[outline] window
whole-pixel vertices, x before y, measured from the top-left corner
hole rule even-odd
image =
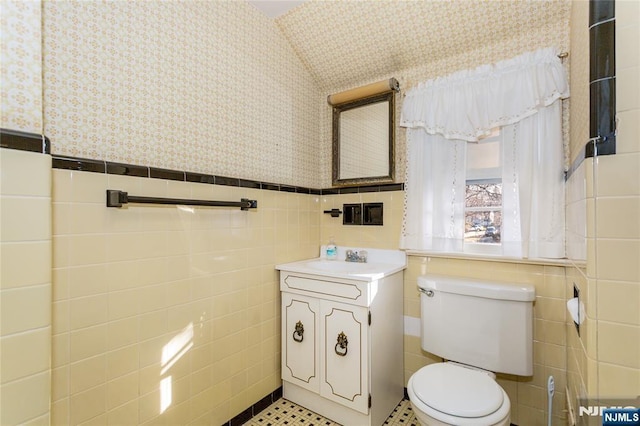
[[[568,97],[567,73],[553,48],[528,53],[514,59],[426,81],[407,91],[401,113],[401,125],[407,128],[407,173],[405,189],[405,212],[400,244],[402,248],[430,252],[453,253],[474,252],[516,258],[561,258],[565,256],[565,181],[561,99]],[[500,130],[481,140],[476,136],[499,127]]]
[[[464,251],[489,254],[493,253],[498,254],[500,250],[502,222],[502,169],[501,146],[499,130],[497,128],[487,137],[476,143],[467,143],[467,150],[464,222]]]

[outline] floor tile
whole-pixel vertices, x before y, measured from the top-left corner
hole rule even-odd
[[[285,399],[281,398],[265,409],[250,420],[245,426],[282,426],[286,425],[315,426],[341,426],[340,424]],[[383,425],[396,426],[419,426],[411,407],[409,400],[406,399],[401,401],[390,416],[389,416]],[[356,425],[343,425],[346,426],[358,426]]]
[[[417,420],[413,411],[409,399],[403,399],[394,410],[387,419],[384,424],[385,425],[396,426],[400,425],[407,426],[420,426]]]

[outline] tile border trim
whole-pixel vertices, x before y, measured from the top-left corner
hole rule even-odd
[[[588,29],[590,42],[589,49],[589,98],[590,102],[589,121],[589,138],[599,138],[596,144],[585,144],[585,157],[590,158],[602,155],[611,155],[616,154],[616,126],[616,70],[615,49],[616,45],[615,32],[616,23],[615,8],[615,0],[590,0],[589,5],[589,25]]]
[[[184,171],[166,169],[83,158],[64,156],[53,154],[52,159],[52,168],[100,173],[170,180],[220,185],[276,191],[318,195],[331,195],[357,193],[404,191],[404,183],[399,183],[376,185],[368,185],[321,189],[302,187],[237,178]]]
[[[252,418],[268,407],[270,405],[283,397],[283,388],[281,386],[272,392],[228,421],[223,423],[221,426],[239,426],[243,425]]]
[[[368,184],[356,186],[329,188],[321,189],[258,181],[246,179],[167,169],[85,158],[51,154],[51,143],[49,138],[43,135],[15,130],[0,128],[0,148],[12,149],[52,155],[52,168],[138,177],[152,178],[239,187],[315,195],[330,195],[395,191],[404,191],[404,183],[395,183],[375,185]]]
[[[25,132],[23,131],[0,128],[0,148],[5,148],[26,151],[46,154],[50,154],[50,150],[51,144],[49,138],[40,134]]]

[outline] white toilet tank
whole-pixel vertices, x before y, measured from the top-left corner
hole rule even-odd
[[[423,349],[447,360],[455,361],[494,372],[528,376],[533,375],[533,323],[532,312],[535,290],[532,285],[513,285],[463,278],[427,274],[418,278],[418,286],[421,293],[421,340]]]

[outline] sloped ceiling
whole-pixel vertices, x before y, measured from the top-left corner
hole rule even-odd
[[[556,28],[548,33],[556,33],[559,25],[568,25],[570,2],[566,0],[501,0],[401,1],[379,0],[358,1],[348,0],[310,0],[275,18],[276,23],[323,90],[349,87],[368,78],[416,67],[451,56],[458,56],[473,51],[477,52],[499,40],[524,37],[528,34],[545,34],[545,28]]]
[[[268,17],[275,18],[284,14],[290,10],[301,4],[307,0],[248,0],[247,2],[256,8]]]

